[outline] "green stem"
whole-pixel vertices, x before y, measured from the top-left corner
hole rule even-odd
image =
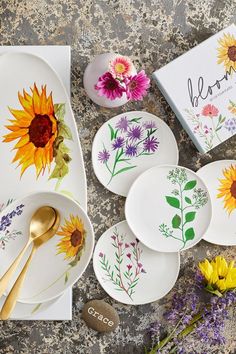
[[[183,192],[180,184],[179,183],[180,193],[181,203],[180,207],[181,213],[181,229],[182,237],[182,241],[184,244],[185,246],[184,231],[183,215]]]
[[[57,181],[55,188],[55,191],[59,191],[60,186],[62,182],[62,178],[58,178]]]
[[[214,121],[214,118],[212,118],[212,123],[213,129],[217,138],[218,138],[219,142],[223,142],[222,141],[219,136],[216,129],[218,128],[218,124],[216,128],[215,126]]]

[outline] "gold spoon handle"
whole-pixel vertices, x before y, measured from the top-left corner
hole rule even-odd
[[[27,242],[27,243],[25,246],[14,261],[5,273],[0,280],[0,297],[1,297],[7,288],[7,287],[12,276],[19,264],[24,254],[30,243],[31,242]]]
[[[25,265],[17,279],[14,284],[9,294],[6,299],[1,311],[1,316],[0,316],[2,320],[7,320],[10,316],[15,306],[23,284],[25,279],[26,274],[33,257],[37,247],[33,246],[31,253]]]

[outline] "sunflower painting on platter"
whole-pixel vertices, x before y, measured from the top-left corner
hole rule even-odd
[[[235,72],[236,68],[236,39],[234,35],[227,33],[229,34],[224,34],[223,37],[218,40],[219,45],[220,45],[218,49],[218,59],[217,64],[222,64],[223,63],[226,70],[230,72],[232,68]]]
[[[60,229],[56,234],[62,238],[57,245],[57,254],[64,254],[64,259],[69,261],[69,265],[72,267],[76,266],[80,259],[85,247],[86,235],[87,233],[84,227],[84,223],[83,223],[82,219],[77,216],[70,214],[69,218],[64,220],[64,225],[60,227]],[[67,276],[68,278],[68,273]]]
[[[23,109],[19,110],[10,108],[9,109],[14,119],[9,119],[9,124],[5,127],[11,132],[4,136],[3,142],[10,143],[16,140],[17,142],[13,148],[16,152],[14,157],[12,163],[19,162],[17,167],[21,167],[21,178],[27,169],[34,166],[37,178],[44,174],[47,168],[49,175],[49,179],[54,178],[60,180],[70,171],[68,165],[71,159],[69,155],[69,150],[64,141],[65,139],[72,140],[72,135],[70,129],[64,122],[65,110],[65,104],[54,104],[53,101],[52,91],[48,96],[46,90],[46,85],[41,86],[41,91],[35,83],[30,94],[23,89],[23,94],[18,93],[19,101]],[[51,172],[51,164],[55,165]]]
[[[217,198],[224,198],[224,209],[228,212],[229,216],[235,209],[236,211],[236,165],[231,165],[230,167],[223,170],[224,179],[220,179],[220,185],[218,189],[219,193],[217,194]]]

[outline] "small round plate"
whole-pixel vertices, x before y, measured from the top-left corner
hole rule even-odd
[[[9,206],[4,209],[0,215],[0,256],[1,262],[0,277],[4,274],[24,246],[27,242],[29,235],[29,227],[32,216],[37,209],[45,205],[51,206],[57,209],[60,215],[60,224],[57,234],[46,243],[39,247],[34,256],[27,273],[18,302],[39,304],[51,300],[59,296],[69,287],[70,287],[80,278],[87,267],[92,255],[94,243],[94,236],[92,226],[86,214],[80,206],[72,200],[60,194],[53,192],[41,192],[29,195],[13,202]],[[25,255],[17,272],[13,278],[7,292],[9,291],[26,261],[31,250],[31,245]]]
[[[175,283],[179,274],[180,262],[179,253],[162,253],[153,251],[148,248],[138,241],[125,220],[108,229],[99,239],[94,252],[93,261],[93,265],[96,276],[101,285],[110,296],[121,303],[136,305],[149,303],[157,300],[163,297],[171,290]]]
[[[128,194],[125,206],[125,215],[129,226],[138,239],[151,249],[162,252],[177,252],[189,248],[198,243],[205,233],[209,225],[211,218],[211,203],[207,188],[203,181],[192,171],[184,167],[178,166],[163,165],[154,167],[143,173],[133,184]]]
[[[212,203],[213,209],[211,223],[206,233],[203,238],[207,241],[214,244],[229,246],[232,245],[236,245],[236,227],[235,229],[236,221],[236,160],[220,160],[208,164],[200,169],[197,173],[205,183],[208,188]]]
[[[102,125],[95,136],[92,149],[92,160],[94,171],[98,179],[106,188],[112,192],[122,196],[127,196],[130,187],[136,178],[143,172],[152,166],[164,164],[178,164],[178,147],[174,135],[166,123],[154,115],[143,111],[132,111],[114,117]]]

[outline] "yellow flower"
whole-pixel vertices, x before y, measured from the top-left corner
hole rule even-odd
[[[234,115],[236,115],[236,106],[234,103],[233,105],[233,101],[228,107],[229,111]]]
[[[201,272],[204,277],[207,284],[206,288],[212,292],[216,291],[220,291],[222,293],[228,290],[236,288],[236,268],[234,268],[234,261],[232,261],[228,264],[226,260],[222,256],[218,256],[210,262],[206,259],[202,262],[199,263],[199,268]]]
[[[217,198],[224,198],[224,208],[228,211],[229,215],[235,208],[236,210],[236,164],[235,166],[231,165],[229,168],[224,170],[223,173],[225,177],[225,179],[220,179],[221,186],[217,190],[221,193],[218,193]]]
[[[52,96],[52,92],[47,98],[46,89],[46,85],[41,87],[42,89],[40,93],[37,87],[35,83],[31,95],[24,90],[22,95],[18,92],[18,98],[24,110],[18,110],[9,108],[10,112],[14,116],[14,120],[9,120],[10,124],[5,127],[12,132],[4,136],[4,142],[11,142],[17,139],[18,141],[14,148],[17,152],[12,162],[19,162],[18,166],[21,165],[21,176],[30,165],[35,165],[37,177],[42,173],[43,174],[47,166],[50,170],[50,165],[53,159],[53,144],[57,136],[58,131],[57,126],[57,121],[55,117]]]
[[[86,232],[84,228],[84,225],[82,221],[78,216],[74,216],[70,213],[70,220],[65,220],[65,222],[64,226],[61,226],[61,230],[56,233],[63,238],[61,240],[57,245],[58,251],[57,255],[58,254],[63,253],[65,253],[65,258],[63,259],[68,259],[73,258],[83,249],[85,242]]]
[[[233,69],[236,69],[236,40],[234,36],[230,34],[224,34],[222,38],[218,40],[219,45],[221,46],[217,49],[218,51],[218,59],[217,63],[219,64],[224,63],[225,68],[228,72],[232,66]]]

